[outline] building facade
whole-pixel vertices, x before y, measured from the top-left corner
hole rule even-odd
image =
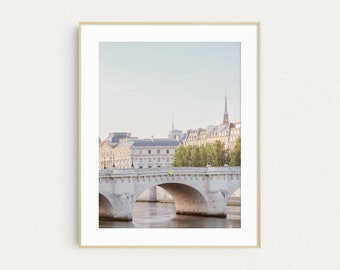
[[[105,140],[103,142],[99,137],[99,169],[108,169],[113,167],[114,165],[114,156],[113,149],[119,144],[120,140],[126,139],[124,140],[131,139],[129,140],[138,139],[136,138],[131,137],[131,133],[123,132],[111,132]]]
[[[227,106],[227,97],[225,97],[225,107],[223,117],[223,123],[218,125],[210,125],[205,128],[191,129],[187,130],[182,142],[184,146],[193,145],[199,145],[197,146],[211,144],[218,140],[224,143],[226,149],[232,149],[234,146],[238,138],[241,137],[241,122],[233,123],[229,123],[229,118]]]
[[[113,148],[113,159],[114,165],[116,169],[141,168],[149,168],[170,167],[174,159],[175,148],[179,145],[179,141],[175,139],[157,139],[152,138],[150,139],[139,139],[132,141],[121,141],[117,146]]]
[[[105,169],[112,168],[113,164],[113,146],[109,142],[105,141],[104,141],[100,143],[99,148],[99,169]]]

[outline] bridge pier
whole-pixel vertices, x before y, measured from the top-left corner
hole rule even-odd
[[[119,194],[111,194],[111,196],[103,196],[102,193],[99,199],[99,218],[109,220],[126,221],[132,221],[132,212],[134,201],[134,195],[130,193],[126,192]]]
[[[196,204],[185,205],[185,209],[184,210],[180,204],[176,209],[176,214],[181,215],[204,216],[211,217],[226,218],[227,214],[227,193],[224,193],[219,191],[217,192],[210,192],[208,195],[207,201],[205,207],[201,207],[203,206],[201,205],[198,207],[192,207]]]
[[[221,192],[219,191],[220,192],[209,193],[208,198],[208,202],[207,216],[216,217],[226,218],[227,211],[226,206],[226,202],[225,198]]]
[[[134,195],[130,193],[127,192],[122,194],[113,195],[112,201],[112,205],[114,209],[113,218],[115,220],[127,221],[131,221],[132,219],[132,212],[134,201]]]
[[[224,181],[224,176],[214,174],[212,175],[207,176],[209,185],[208,188],[208,194],[207,203],[208,205],[207,210],[207,214],[208,216],[225,218],[227,213],[227,207],[228,193],[226,190],[228,189],[228,185],[227,181]]]
[[[135,201],[134,194],[134,187],[133,180],[128,178],[127,182],[122,179],[109,180],[105,178],[101,180],[101,193],[106,199],[110,203],[105,206],[105,210],[99,211],[99,217],[105,219],[125,221],[132,221],[132,214],[133,206]]]

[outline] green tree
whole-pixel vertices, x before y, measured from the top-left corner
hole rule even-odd
[[[179,167],[183,167],[185,166],[184,163],[184,155],[185,147],[182,145],[178,146],[175,152],[175,156],[174,159],[173,166]]]
[[[230,162],[230,152],[231,152],[229,148],[226,150],[226,164],[228,164],[229,166]]]
[[[220,142],[222,141],[216,140],[213,145],[214,157],[214,166],[224,166],[226,162],[226,153],[224,143]]]
[[[215,158],[214,156],[212,144],[208,144],[206,145],[207,159],[207,165],[211,166],[215,166]]]
[[[197,146],[193,146],[192,152],[191,155],[191,159],[192,163],[191,166],[195,167],[199,167],[201,166],[200,155],[199,147]]]
[[[183,161],[184,167],[188,167],[189,165],[191,154],[191,148],[189,145],[188,147],[184,147],[183,156]]]
[[[230,151],[228,156],[229,162],[228,164],[231,166],[241,166],[241,141],[240,137],[239,137],[236,142],[234,148]]]
[[[226,162],[226,153],[224,144],[220,141],[216,141],[212,144],[208,144],[204,146],[186,146],[181,145],[176,149],[174,163],[173,161],[173,166],[182,167],[192,166],[197,167],[201,167],[209,165],[214,166],[224,166]]]
[[[199,161],[200,159],[199,166],[202,167],[203,167],[207,165],[207,150],[206,146],[203,145],[199,147]]]

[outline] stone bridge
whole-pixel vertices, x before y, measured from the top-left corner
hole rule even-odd
[[[176,209],[177,214],[206,216],[221,217],[225,218],[227,211],[227,201],[233,192],[240,188],[241,178],[241,172],[240,167],[205,167],[201,168],[185,167],[174,167],[170,168],[133,169],[107,170],[100,170],[99,175],[99,215],[101,218],[117,220],[132,220],[132,212],[135,202],[140,194],[152,187],[159,186],[163,188],[171,194],[175,201]]]

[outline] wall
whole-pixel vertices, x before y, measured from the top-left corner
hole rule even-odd
[[[155,0],[136,1],[80,0],[71,1],[2,0],[0,4],[1,39],[0,52],[0,121],[2,130],[0,144],[1,153],[0,226],[0,269],[155,269],[252,269],[338,269],[340,265],[340,207],[338,193],[340,186],[339,145],[340,131],[340,50],[339,19],[340,7],[337,1],[288,0],[284,1],[206,1],[188,0],[159,1]],[[262,21],[262,249],[78,249],[77,244],[77,110],[77,29],[79,21]]]

